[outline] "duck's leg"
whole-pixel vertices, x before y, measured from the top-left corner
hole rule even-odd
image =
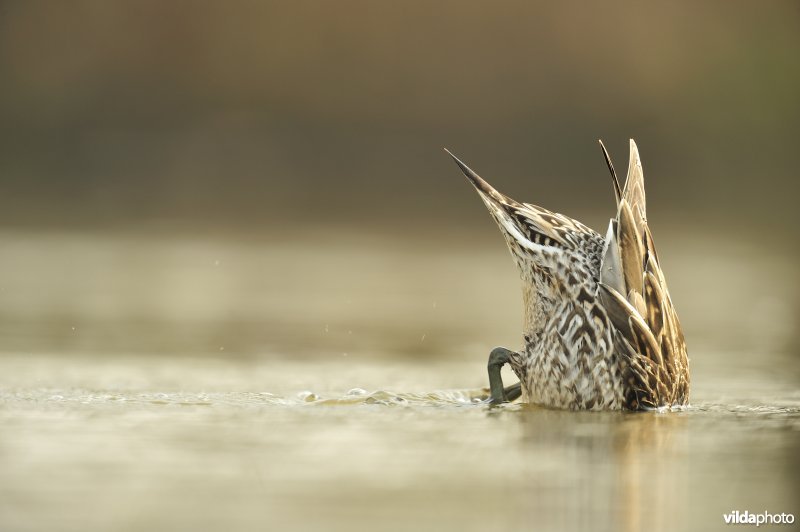
[[[516,353],[501,347],[497,347],[490,353],[487,365],[490,385],[490,392],[491,396],[490,401],[491,404],[498,404],[517,399],[521,394],[521,385],[520,383],[504,388],[501,373],[502,366],[510,362],[511,355]]]
[[[521,383],[517,382],[516,384],[506,387],[504,391],[506,398],[510,403],[520,397],[522,393],[521,388]]]

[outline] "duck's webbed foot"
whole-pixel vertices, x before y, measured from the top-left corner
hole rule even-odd
[[[494,405],[514,400],[521,396],[521,383],[517,383],[504,389],[501,373],[502,366],[510,362],[511,355],[516,353],[501,347],[497,347],[490,353],[487,365],[490,385],[490,403]]]

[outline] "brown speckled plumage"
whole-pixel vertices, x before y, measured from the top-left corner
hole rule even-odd
[[[521,275],[524,307],[524,347],[512,356],[510,364],[522,383],[523,400],[557,408],[602,410],[658,408],[688,404],[689,372],[685,341],[678,318],[670,298],[646,218],[644,183],[637,147],[631,139],[629,168],[625,185],[621,188],[608,155],[602,148],[612,175],[617,204],[616,217],[611,220],[605,237],[573,219],[530,204],[520,203],[498,192],[457,158],[453,157],[477,190],[502,232]]]

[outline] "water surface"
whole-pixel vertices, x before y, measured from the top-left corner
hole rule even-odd
[[[501,246],[487,249],[424,247],[411,253],[385,244],[319,245],[313,253],[299,245],[119,237],[0,234],[5,259],[0,265],[0,531],[378,530],[713,530],[726,528],[722,515],[734,511],[800,513],[800,397],[794,325],[796,304],[792,261],[716,242],[713,255],[697,242],[673,253],[666,272],[687,330],[693,373],[692,406],[684,411],[664,413],[572,413],[516,404],[490,409],[485,404],[485,359],[492,345],[517,345],[520,307],[513,269]],[[313,259],[323,249],[327,263]],[[725,291],[737,279],[737,291]]]
[[[346,363],[233,363],[183,359],[145,363],[125,359],[96,364],[94,360],[7,359],[1,364],[3,390],[0,399],[0,516],[4,530],[273,530],[473,530],[524,529],[551,530],[707,530],[723,528],[722,514],[734,510],[796,511],[800,433],[800,393],[787,381],[737,380],[751,391],[731,402],[725,392],[728,382],[709,382],[687,411],[668,413],[572,413],[519,405],[491,409],[479,402],[486,392],[480,388],[432,388],[434,380],[447,384],[475,382],[474,368],[463,364],[376,364],[353,371]]]

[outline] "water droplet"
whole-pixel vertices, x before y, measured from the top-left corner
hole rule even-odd
[[[424,342],[425,338],[426,338],[426,334],[423,334],[420,341],[421,343]]]
[[[352,388],[354,389],[350,389],[347,393],[348,396],[360,396],[365,395],[367,394],[366,390],[359,388]]]
[[[318,396],[314,393],[311,391],[306,390],[306,391],[299,392],[297,395],[298,399],[305,402],[312,402],[318,400]]]

